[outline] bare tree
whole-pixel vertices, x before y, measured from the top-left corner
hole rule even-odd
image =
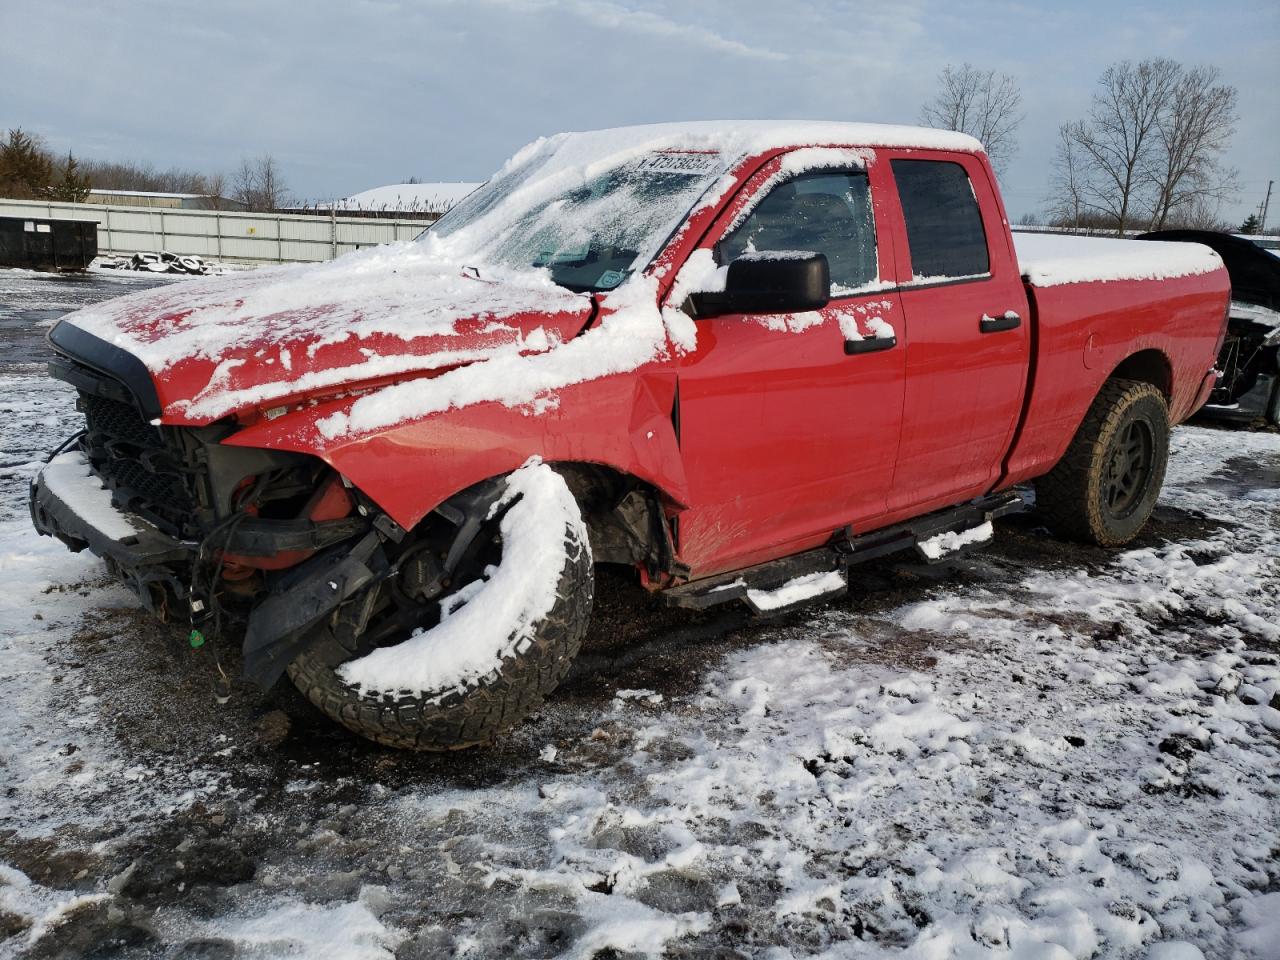
[[[997,172],[1001,172],[1017,150],[1016,131],[1025,116],[1020,112],[1021,95],[1013,76],[978,69],[967,62],[957,68],[948,64],[938,76],[939,89],[933,98],[921,108],[921,122],[929,126],[961,131],[970,134],[982,142]]]
[[[1234,172],[1221,169],[1220,158],[1230,141],[1236,119],[1237,92],[1236,88],[1218,83],[1220,72],[1216,67],[1200,66],[1182,72],[1172,92],[1167,106],[1158,117],[1156,128],[1159,148],[1147,172],[1152,194],[1151,227],[1162,230],[1176,212],[1199,206],[1195,219],[1201,220],[1206,206],[1234,192],[1237,186]]]
[[[1085,196],[1086,189],[1084,164],[1080,149],[1074,136],[1071,125],[1061,125],[1059,129],[1055,155],[1052,166],[1051,192],[1049,212],[1053,223],[1068,226],[1078,226],[1082,223],[1087,207]]]
[[[179,193],[202,195],[206,192],[207,177],[200,172],[175,168],[159,171],[151,163],[124,161],[100,161],[88,160],[81,163],[84,173],[91,178],[96,188],[100,189]]]
[[[1103,73],[1086,119],[1061,127],[1051,186],[1051,203],[1060,220],[1105,224],[1122,235],[1136,228],[1170,226],[1176,221],[1206,222],[1216,217],[1215,204],[1234,190],[1234,174],[1219,165],[1234,128],[1236,89],[1218,83],[1218,70],[1208,67],[1188,69],[1168,58],[1152,58],[1136,64],[1128,60],[1111,66]]]
[[[233,198],[255,211],[268,211],[277,209],[288,204],[291,198],[278,164],[270,154],[264,154],[254,159],[243,159],[232,180]]]
[[[1221,232],[1235,232],[1235,226],[1223,218],[1221,210],[1221,199],[1207,195],[1196,195],[1173,211],[1162,227],[1166,229],[1191,229]]]
[[[1095,94],[1087,120],[1068,125],[1069,134],[1082,151],[1090,174],[1086,179],[1087,206],[1112,218],[1120,235],[1124,235],[1140,206],[1139,191],[1146,182],[1145,171],[1151,167],[1158,138],[1157,127],[1162,113],[1166,111],[1177,82],[1180,65],[1166,58],[1155,58],[1136,64],[1125,61],[1107,68],[1098,82],[1102,89]]]
[[[225,176],[221,173],[215,173],[206,178],[203,194],[205,206],[209,209],[216,210],[224,209],[226,205],[226,193],[227,189]]]

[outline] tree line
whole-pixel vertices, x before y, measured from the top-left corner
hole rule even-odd
[[[1171,228],[1234,229],[1220,220],[1220,206],[1239,192],[1238,174],[1224,163],[1238,117],[1236,88],[1221,81],[1220,70],[1211,66],[1187,66],[1167,58],[1151,58],[1139,62],[1125,61],[1109,66],[1099,78],[1085,117],[1059,126],[1042,220],[1059,227],[1111,230],[1121,234]],[[960,130],[982,139],[997,173],[1004,170],[1017,148],[1016,131],[1024,118],[1018,86],[1014,77],[967,65],[946,67],[939,76],[937,92],[921,110],[921,121],[930,126]],[[1262,226],[1252,215],[1241,228],[1257,233]]]
[[[278,162],[269,154],[243,159],[238,168],[228,176],[221,173],[209,174],[176,168],[159,170],[147,163],[79,160],[70,152],[64,157],[54,155],[37,135],[15,128],[9,130],[0,145],[0,197],[82,203],[93,189],[189,194],[202,198],[204,206],[210,209],[238,208],[264,212],[287,207],[293,200]]]

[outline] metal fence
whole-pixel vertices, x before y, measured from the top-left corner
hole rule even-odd
[[[335,215],[267,214],[13,200],[0,199],[0,216],[98,221],[98,246],[102,254],[130,254],[140,252],[168,252],[236,262],[261,263],[326,261],[354,249],[416,237],[428,224],[421,220],[352,218]]]

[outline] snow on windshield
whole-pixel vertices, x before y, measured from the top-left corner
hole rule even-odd
[[[546,268],[555,282],[575,290],[608,290],[619,286],[634,270],[645,267],[696,202],[725,171],[725,160],[716,152],[654,151],[619,161],[547,171],[553,157],[536,155],[504,176],[493,179],[422,235],[425,241],[453,260],[511,268]]]

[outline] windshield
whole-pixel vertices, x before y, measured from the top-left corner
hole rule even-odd
[[[488,182],[438,221],[420,239],[437,244],[450,258],[484,269],[486,265],[510,268],[545,268],[557,284],[578,291],[605,291],[619,286],[632,272],[645,268],[709,186],[725,171],[720,154],[667,151],[654,151],[610,165],[563,166],[542,155]]]

